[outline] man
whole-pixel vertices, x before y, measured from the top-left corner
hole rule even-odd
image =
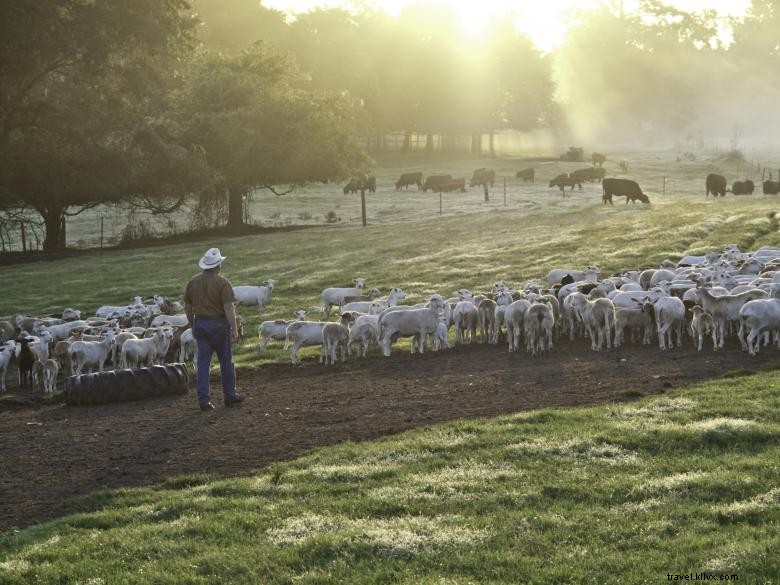
[[[185,311],[197,345],[197,392],[200,409],[206,411],[215,409],[209,398],[209,370],[213,352],[217,353],[221,371],[221,378],[225,407],[237,406],[244,401],[245,396],[237,393],[235,387],[235,375],[232,361],[231,342],[237,342],[238,334],[234,305],[235,297],[231,283],[220,274],[221,264],[227,258],[222,256],[218,248],[210,248],[200,260],[199,265],[203,272],[193,277],[187,284],[184,295]]]

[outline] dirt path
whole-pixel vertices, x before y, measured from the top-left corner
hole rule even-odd
[[[745,368],[753,370],[777,362],[777,352],[770,350],[753,359],[733,348],[721,353],[678,351],[663,354],[656,349],[634,348],[597,354],[580,342],[560,344],[549,358],[532,359],[525,354],[508,354],[504,348],[481,347],[458,348],[445,353],[414,356],[395,354],[391,359],[373,358],[326,369],[310,362],[299,368],[279,365],[239,373],[239,386],[250,397],[240,409],[223,409],[218,398],[215,412],[200,413],[194,395],[95,407],[70,407],[60,404],[0,411],[0,530],[47,520],[75,510],[69,499],[102,488],[153,484],[175,475],[202,473],[224,476],[249,473],[277,460],[289,459],[309,449],[346,440],[366,440],[423,425],[461,418],[483,417],[548,406],[567,406],[629,400]]]

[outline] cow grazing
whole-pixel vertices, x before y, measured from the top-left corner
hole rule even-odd
[[[488,184],[492,187],[494,186],[495,178],[495,171],[491,169],[481,168],[475,170],[471,178],[469,185],[470,187]]]
[[[595,166],[603,167],[603,165],[606,160],[606,155],[597,152],[593,152],[592,155],[592,162],[595,168]]]
[[[588,168],[577,169],[570,174],[570,177],[579,179],[590,182],[599,181],[603,180],[605,173],[605,169],[602,167],[586,167]]]
[[[429,189],[436,190],[436,188],[439,184],[446,183],[453,180],[451,175],[434,175],[427,177],[422,187],[422,188],[425,193]]]
[[[557,176],[550,181],[549,187],[558,186],[563,194],[565,194],[565,187],[571,187],[572,192],[576,184],[581,191],[583,179],[579,178],[570,176],[564,173]]]
[[[752,195],[754,191],[755,187],[753,181],[749,180],[744,181],[733,181],[731,192],[735,195]]]
[[[711,173],[706,176],[706,193],[705,198],[707,198],[711,192],[714,197],[720,196],[724,198],[727,190],[727,182],[725,176]]]
[[[376,178],[372,175],[364,175],[361,177],[353,178],[344,186],[343,190],[344,194],[352,193],[356,193],[359,191],[364,191],[368,190],[372,193],[376,191]]]
[[[769,180],[763,182],[763,193],[766,194],[777,195],[780,191],[780,181],[773,181]]]
[[[412,173],[403,173],[399,179],[395,183],[396,190],[400,190],[403,186],[407,190],[409,185],[416,184],[418,188],[418,190],[422,189],[423,183],[422,181],[423,177],[422,172],[414,172]]]
[[[456,179],[451,179],[451,180],[439,183],[431,189],[435,192],[449,192],[458,190],[462,192],[466,192],[466,186],[465,178],[460,178]]]
[[[518,179],[522,179],[524,183],[527,182],[534,183],[535,173],[534,168],[528,168],[517,172],[516,177]]]
[[[605,205],[608,201],[613,206],[612,196],[626,196],[626,205],[629,201],[634,202],[638,200],[649,205],[650,200],[642,191],[637,182],[627,179],[609,178],[605,178],[602,183],[603,189],[603,198],[602,200]]]

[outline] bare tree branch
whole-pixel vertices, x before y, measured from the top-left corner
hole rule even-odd
[[[290,193],[295,191],[297,187],[295,184],[291,185],[289,189],[285,191],[281,192],[276,191],[275,186],[267,184],[263,184],[262,187],[270,191],[277,196],[282,196]]]

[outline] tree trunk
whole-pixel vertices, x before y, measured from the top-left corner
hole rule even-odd
[[[410,151],[411,149],[411,138],[412,134],[410,131],[406,130],[404,133],[404,139],[402,149],[404,151]]]
[[[434,149],[434,137],[433,133],[428,132],[426,136],[426,144],[425,149],[426,153],[432,153]]]
[[[65,209],[58,207],[51,208],[37,209],[43,219],[45,227],[45,237],[43,245],[43,251],[48,252],[64,250],[65,246],[66,227],[64,214]]]
[[[243,190],[234,187],[228,189],[228,216],[227,227],[233,229],[238,229],[244,226],[244,203]]]

